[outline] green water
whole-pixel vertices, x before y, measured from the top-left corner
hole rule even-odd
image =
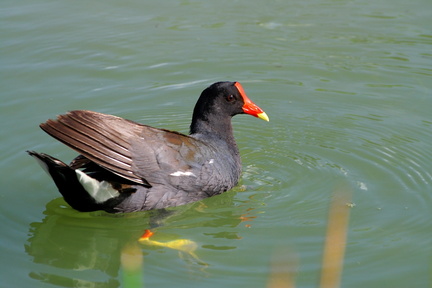
[[[134,287],[133,281],[144,282],[145,287],[266,287],[274,270],[294,274],[296,287],[318,287],[329,206],[334,190],[353,191],[341,287],[430,287],[432,266],[432,130],[432,4],[431,0],[303,1],[76,1],[3,1],[0,11],[1,154],[0,231],[1,262],[0,271],[1,287]],[[210,84],[221,80],[240,81],[251,99],[266,111],[270,118],[269,123],[247,116],[237,116],[233,122],[243,161],[243,175],[239,187],[220,196],[172,210],[168,216],[149,212],[115,216],[102,213],[78,213],[64,204],[51,180],[25,151],[29,149],[48,153],[68,162],[76,154],[42,132],[37,124],[68,110],[85,109],[116,115],[154,126],[187,132],[193,106],[200,92]],[[156,225],[154,239],[163,242],[183,238],[196,242],[196,257],[168,248],[149,245],[137,241],[145,229]],[[121,266],[121,256],[129,249],[145,261],[132,276]]]

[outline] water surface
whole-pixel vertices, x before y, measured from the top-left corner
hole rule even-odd
[[[318,0],[294,1],[170,1],[162,3],[147,1],[64,2],[63,1],[5,1],[0,9],[1,29],[1,169],[0,218],[2,256],[0,274],[4,287],[126,287],[130,277],[121,266],[121,256],[130,251],[145,259],[137,277],[143,277],[145,286],[170,287],[267,287],[275,269],[292,274],[297,287],[318,287],[329,205],[334,191],[340,189],[352,192],[342,287],[430,287],[432,233],[431,220],[432,146],[432,81],[432,26],[430,1],[334,1]],[[110,216],[103,212],[79,213],[64,204],[52,182],[24,151],[29,149],[48,153],[67,162],[76,154],[42,132],[37,124],[68,110],[85,109],[116,115],[154,126],[187,132],[193,106],[200,92],[211,83],[222,80],[240,81],[251,99],[266,111],[270,118],[269,123],[241,114],[233,120],[237,140],[242,154],[243,174],[238,187],[220,196],[171,210],[169,215],[149,212]],[[197,244],[196,256],[138,242],[143,230],[156,226],[154,239],[163,242],[181,238],[189,239]]]

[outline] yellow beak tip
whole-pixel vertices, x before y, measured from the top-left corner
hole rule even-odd
[[[265,112],[264,112],[257,114],[258,118],[259,118],[268,122],[269,122],[269,118]]]

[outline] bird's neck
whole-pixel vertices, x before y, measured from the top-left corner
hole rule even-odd
[[[209,144],[214,147],[216,153],[233,168],[229,176],[233,179],[233,183],[236,184],[239,179],[241,171],[241,162],[239,150],[234,138],[232,125],[231,124],[231,117],[227,117],[223,120],[218,118],[217,122],[213,122],[206,119],[193,119],[190,129],[191,137],[193,137]]]
[[[194,118],[190,127],[190,135],[197,135],[201,134],[204,135],[208,138],[219,139],[225,141],[229,145],[233,147],[237,152],[237,146],[234,139],[233,130],[231,122],[231,117],[212,119],[211,117],[204,119]]]

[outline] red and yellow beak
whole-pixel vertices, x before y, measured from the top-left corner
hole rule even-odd
[[[243,88],[239,82],[235,82],[235,86],[238,90],[243,99],[244,103],[243,107],[242,108],[244,113],[254,116],[266,121],[270,121],[266,113],[259,107],[248,98]]]

